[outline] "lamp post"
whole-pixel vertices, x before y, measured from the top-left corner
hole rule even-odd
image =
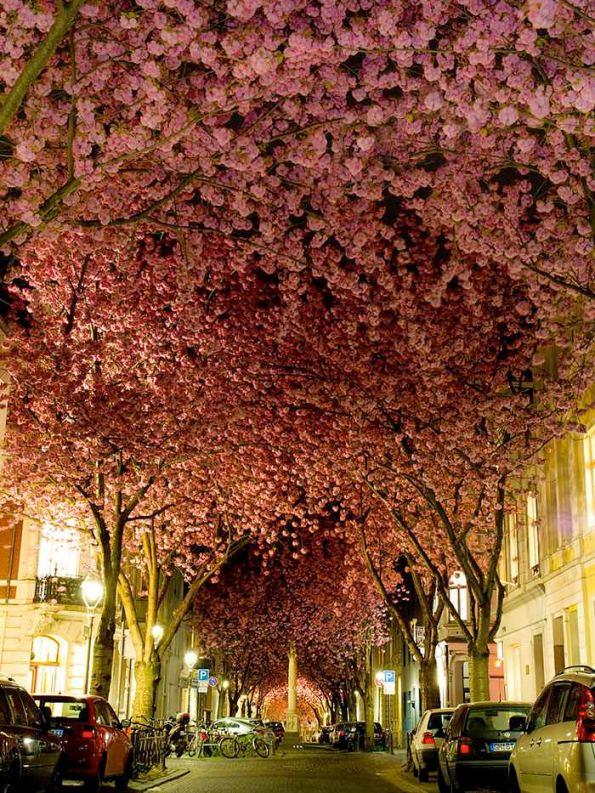
[[[193,671],[198,662],[198,655],[196,651],[191,649],[185,653],[184,660],[185,663],[188,668],[189,678],[189,692],[188,709],[190,712],[190,698],[192,678]],[[197,725],[199,720],[199,714],[198,687],[196,693],[196,719]]]
[[[97,578],[88,575],[83,581],[81,585],[81,590],[83,601],[86,607],[89,620],[89,627],[87,657],[84,692],[88,693],[90,681],[92,654],[94,615],[96,609],[103,598],[105,589],[103,582]]]
[[[154,649],[158,649],[157,648],[163,636],[164,632],[164,628],[159,624],[154,624],[151,630],[152,638],[153,636]]]
[[[224,705],[225,701],[226,693],[229,687],[229,681],[226,679],[224,679],[221,684],[221,690],[219,699],[218,708],[219,713],[218,714],[219,718],[224,717]]]

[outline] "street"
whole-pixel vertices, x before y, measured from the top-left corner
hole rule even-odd
[[[168,770],[175,770],[181,767],[190,769],[189,775],[168,785],[161,786],[157,783],[153,790],[165,793],[194,793],[197,789],[204,793],[338,793],[366,793],[370,791],[377,793],[434,793],[437,789],[435,783],[419,784],[412,776],[401,771],[402,757],[383,754],[347,753],[307,747],[302,750],[280,751],[278,755],[267,760],[255,759],[226,760],[222,759],[194,760],[185,759],[168,761]]]

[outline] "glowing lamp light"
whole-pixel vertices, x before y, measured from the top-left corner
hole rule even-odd
[[[185,664],[188,666],[189,670],[193,670],[196,665],[197,665],[198,661],[198,653],[194,650],[189,650],[185,653],[184,660]]]
[[[164,628],[158,624],[154,624],[151,630],[151,634],[156,648],[159,644],[164,634]]]
[[[81,586],[82,597],[86,607],[89,611],[93,611],[96,609],[103,597],[105,589],[103,582],[99,579],[87,576],[82,583]]]
[[[223,680],[222,685],[223,689],[225,690],[229,688],[229,681],[227,680]]]

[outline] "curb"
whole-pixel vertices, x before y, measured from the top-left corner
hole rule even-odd
[[[128,790],[138,793],[155,789],[161,786],[177,780],[189,774],[190,770],[186,769],[169,773],[161,777],[157,777],[152,780],[147,780],[143,782],[130,782],[128,786]]]

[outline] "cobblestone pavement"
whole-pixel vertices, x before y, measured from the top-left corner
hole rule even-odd
[[[191,769],[189,776],[161,787],[157,783],[152,793],[263,793],[427,793],[433,793],[438,789],[434,783],[420,785],[410,775],[400,772],[401,761],[397,758],[382,754],[344,753],[309,748],[302,750],[279,751],[276,756],[267,760],[255,759],[226,760],[222,758],[192,760],[186,759],[168,761],[168,769],[183,767]]]

